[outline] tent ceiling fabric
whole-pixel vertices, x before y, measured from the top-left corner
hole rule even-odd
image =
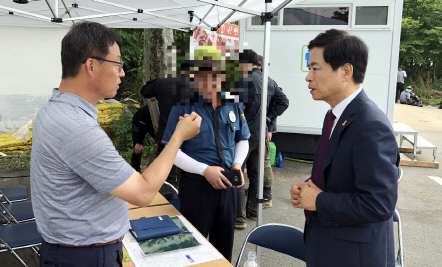
[[[198,18],[203,18],[210,9],[210,12],[204,21],[212,27],[216,27],[232,10],[227,8],[219,7],[213,7],[213,5],[195,0],[78,0],[58,0],[58,14],[57,18],[61,18],[63,22],[50,22],[54,17],[52,10],[56,14],[56,8],[57,0],[31,0],[26,4],[19,4],[12,1],[14,0],[2,0],[0,3],[0,25],[11,26],[42,27],[68,27],[73,24],[72,19],[76,22],[84,20],[93,21],[106,25],[113,28],[183,28],[194,27],[198,25],[204,28],[210,28],[200,22]],[[248,0],[240,7],[262,12],[265,10],[265,0]],[[237,12],[226,22],[236,21],[252,16],[249,14]],[[218,2],[237,6],[244,0],[220,0]],[[190,25],[190,17],[187,11],[193,11],[196,16]],[[272,6],[275,8],[284,1],[282,0],[273,0]],[[66,14],[65,4],[71,15]],[[290,5],[303,1],[295,0]],[[137,10],[143,10],[143,13],[138,13]],[[51,7],[49,9],[47,1]]]

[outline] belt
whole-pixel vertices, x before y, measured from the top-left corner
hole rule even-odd
[[[99,247],[100,246],[104,246],[114,244],[122,241],[124,237],[124,236],[121,237],[115,240],[105,243],[98,243],[90,245],[85,245],[79,246],[63,244],[58,244],[58,246],[63,247],[78,248],[82,248],[95,246]]]
[[[205,180],[205,177],[198,174],[191,173],[183,171],[182,170],[182,175],[185,177],[193,179],[204,180]]]

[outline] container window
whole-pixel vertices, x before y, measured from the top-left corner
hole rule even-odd
[[[283,25],[348,25],[348,21],[349,7],[312,7],[310,8],[288,8],[284,9]]]
[[[358,25],[387,25],[388,13],[388,6],[358,6],[357,8],[356,6],[356,11],[355,24]]]

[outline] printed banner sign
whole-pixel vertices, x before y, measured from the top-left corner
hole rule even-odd
[[[193,42],[199,46],[213,45],[216,46],[239,46],[239,27],[240,26],[226,23],[221,26],[216,32],[212,32],[208,30],[198,28],[194,30],[193,35]]]

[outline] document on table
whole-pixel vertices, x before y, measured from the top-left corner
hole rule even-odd
[[[156,248],[152,247],[151,249],[144,247],[143,249],[140,245],[128,231],[123,239],[123,243],[133,262],[136,267],[149,266],[167,267],[178,266],[189,266],[219,259],[223,257],[206,239],[196,232],[195,228],[180,215],[180,216],[171,217],[175,222],[177,217],[181,224],[190,231],[193,237],[200,245],[195,246],[196,244],[192,247],[169,251],[166,247],[175,242],[172,240],[168,240],[168,242],[162,242],[165,247],[166,248]],[[161,251],[158,253],[145,255],[145,252],[152,253],[152,251]],[[155,242],[157,247],[161,242]]]
[[[146,239],[142,241],[138,241],[138,243],[145,255],[154,254],[172,251],[182,249],[199,246],[201,245],[193,236],[192,234],[177,216],[170,218],[170,219],[176,226],[176,230],[173,231],[180,231],[176,234],[170,234],[165,236],[154,238]],[[156,217],[152,217],[145,220],[145,224],[149,224],[148,220],[153,218],[156,219]],[[150,225],[139,225],[142,229],[143,227],[148,228]],[[153,224],[159,222],[154,220]],[[131,234],[133,235],[130,229]],[[160,218],[165,216],[161,216]]]

